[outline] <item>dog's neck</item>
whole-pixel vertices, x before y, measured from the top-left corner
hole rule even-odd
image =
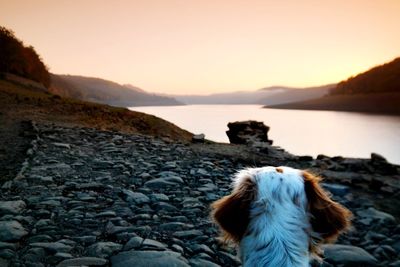
[[[265,266],[298,267],[308,267],[310,259],[309,246],[310,238],[308,217],[305,213],[303,209],[296,205],[284,201],[279,203],[266,203],[260,200],[255,203],[251,210],[251,219],[246,233],[240,243],[240,250],[243,266]],[[305,205],[302,202],[298,205]]]

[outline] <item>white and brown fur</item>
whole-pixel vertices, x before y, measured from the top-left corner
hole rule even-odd
[[[339,234],[348,228],[350,224],[351,212],[331,199],[327,193],[319,186],[320,179],[308,172],[287,167],[248,168],[237,173],[233,182],[233,190],[231,194],[217,201],[212,204],[212,217],[222,230],[222,236],[225,241],[232,241],[238,245],[241,259],[243,266],[275,266],[286,267],[309,266],[311,258],[318,258],[318,247],[321,243],[335,240]]]

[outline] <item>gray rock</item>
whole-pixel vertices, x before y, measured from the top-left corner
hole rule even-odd
[[[322,183],[323,188],[324,188],[330,192],[334,195],[339,196],[344,196],[349,193],[350,193],[350,188],[347,186],[338,184],[334,184]]]
[[[108,260],[94,257],[82,257],[80,258],[68,259],[61,262],[56,266],[58,267],[62,267],[81,266],[105,266],[108,262]]]
[[[116,252],[121,250],[123,245],[112,242],[99,242],[89,246],[87,253],[88,256],[98,257],[103,258],[107,258]]]
[[[16,200],[18,201],[0,201],[0,215],[3,214],[19,214],[25,209],[26,205],[26,203],[25,202],[21,200]]]
[[[15,257],[15,252],[13,250],[9,249],[1,249],[0,252],[0,258],[10,259]]]
[[[101,212],[95,215],[95,217],[115,217],[116,215],[115,211],[112,211],[111,210],[107,211]]]
[[[73,249],[73,247],[69,245],[67,245],[61,242],[38,242],[36,243],[31,243],[30,246],[37,248],[42,248],[50,252],[51,253],[64,252],[68,253],[69,252]]]
[[[170,251],[132,251],[122,252],[112,257],[111,258],[111,267],[125,267],[129,266],[142,267],[189,267],[187,260],[178,253]]]
[[[155,194],[151,194],[150,198],[154,201],[169,201],[169,197],[167,195],[160,193],[153,193]]]
[[[170,222],[168,223],[164,223],[159,226],[159,229],[162,231],[178,231],[184,229],[188,229],[193,228],[193,225],[180,222]]]
[[[182,184],[184,183],[183,179],[175,174],[174,172],[164,172],[160,173],[161,178],[158,178],[150,180],[145,183],[145,186],[151,188],[160,188],[178,186],[176,185]]]
[[[136,204],[145,204],[150,202],[149,196],[148,198],[145,194],[138,192],[133,192],[129,190],[123,190],[124,195],[125,194],[127,202],[132,202]]]
[[[0,249],[9,249],[16,250],[17,247],[16,244],[5,242],[1,242],[0,240]]]
[[[205,135],[203,134],[196,134],[192,136],[192,142],[195,143],[204,143],[205,139]]]
[[[0,221],[0,241],[17,241],[28,234],[28,233],[25,229],[19,222],[15,221]]]
[[[203,244],[195,244],[190,247],[192,251],[197,252],[195,253],[203,252],[210,255],[213,255],[214,253],[207,245]]]
[[[64,260],[73,258],[73,256],[69,253],[59,252],[57,253],[53,256],[56,261],[58,262]]]
[[[203,235],[202,231],[198,230],[189,230],[185,231],[179,231],[174,233],[173,236],[179,238],[185,239],[189,239]]]
[[[71,149],[71,148],[70,144],[63,143],[59,143],[55,142],[57,143],[53,143],[53,145],[60,148]]]
[[[375,219],[381,222],[382,223],[389,223],[387,222],[394,223],[395,221],[395,217],[390,214],[377,210],[374,208],[371,207],[365,210],[361,210],[356,212],[359,217],[370,219]]]
[[[378,262],[376,258],[363,249],[362,248],[348,245],[329,244],[323,245],[324,255],[324,260],[330,263],[336,264],[337,265],[341,265],[345,267],[370,266],[376,266]]]
[[[154,250],[165,250],[167,247],[168,246],[164,244],[155,240],[149,239],[144,239],[140,237],[136,236],[137,237],[133,237],[125,244],[124,249],[124,250],[128,250],[142,248],[148,248]]]

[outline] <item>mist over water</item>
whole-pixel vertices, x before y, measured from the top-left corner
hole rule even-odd
[[[324,154],[330,156],[339,156],[369,158],[372,152],[379,153],[393,163],[400,164],[400,117],[346,112],[328,111],[283,110],[275,109],[265,109],[258,105],[186,105],[188,106],[133,107],[129,109],[154,115],[171,122],[182,128],[194,133],[204,133],[207,139],[220,142],[229,142],[226,132],[228,122],[247,120],[255,120],[262,121],[270,127],[269,138],[273,140],[275,146],[279,146],[296,155],[311,155],[315,157],[319,154]]]

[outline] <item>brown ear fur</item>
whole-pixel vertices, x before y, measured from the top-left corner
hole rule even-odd
[[[222,236],[224,241],[232,241],[238,243],[246,232],[249,223],[250,207],[251,202],[254,200],[256,192],[255,184],[251,180],[249,177],[243,181],[243,183],[229,195],[222,198],[211,204],[212,211],[211,215],[215,222],[220,226],[223,231],[223,235]]]
[[[325,241],[332,241],[336,239],[340,233],[348,229],[350,225],[350,220],[352,213],[347,209],[338,203],[331,200],[328,193],[322,189],[319,183],[321,179],[305,171],[303,174],[304,179],[305,191],[308,199],[309,207],[309,211],[313,217],[310,220],[314,232],[318,233]]]

